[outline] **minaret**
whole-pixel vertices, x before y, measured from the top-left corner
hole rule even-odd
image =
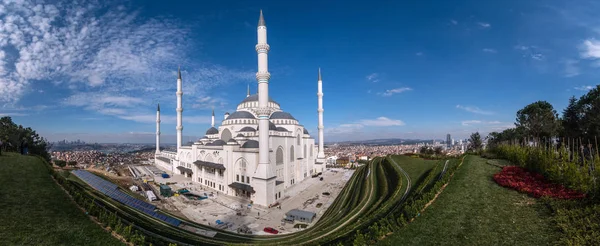
[[[156,125],[156,154],[159,154],[160,152],[160,121],[161,123],[160,116],[160,106],[158,103],[157,108]]]
[[[269,117],[271,112],[268,106],[268,97],[269,99],[268,85],[270,77],[268,70],[268,53],[270,48],[267,42],[267,30],[261,9],[257,30],[257,45],[255,46],[258,56],[258,71],[255,76],[258,82],[258,100],[259,106],[257,113],[259,120],[259,162],[253,180],[253,185],[257,191],[256,196],[253,200],[257,203],[264,206],[270,205],[274,202],[275,188],[275,176],[269,160]]]
[[[177,124],[176,128],[177,132],[177,150],[178,152],[181,147],[182,143],[182,132],[183,128],[182,123],[182,110],[183,112],[182,103],[182,94],[183,96],[182,87],[182,79],[180,70],[180,66],[178,69],[177,90],[176,94],[177,96],[177,106],[176,110],[177,114]]]
[[[318,100],[318,136],[319,140],[318,145],[318,150],[317,159],[323,159],[325,158],[324,149],[324,136],[323,132],[324,128],[323,121],[323,99],[322,84],[321,71],[319,67],[318,74],[318,94],[317,92]]]
[[[250,95],[250,87],[248,83],[247,88],[247,97],[251,96]]]
[[[214,127],[215,125],[215,115],[214,110],[213,108],[212,112],[211,127]]]

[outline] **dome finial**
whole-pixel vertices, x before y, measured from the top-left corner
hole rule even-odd
[[[260,16],[259,19],[258,26],[263,26],[267,27],[266,26],[263,15],[262,10],[261,8],[260,12]]]

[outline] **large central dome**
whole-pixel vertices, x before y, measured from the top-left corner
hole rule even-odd
[[[254,109],[258,108],[258,94],[254,94],[248,96],[242,100],[239,104],[237,108],[238,109]],[[271,108],[280,109],[280,105],[270,97],[269,98],[268,103],[268,107]]]
[[[251,95],[245,98],[240,104],[248,102],[258,102],[258,94],[254,94],[252,95]],[[270,96],[269,98],[269,102],[275,103],[278,104],[278,103],[274,101]]]

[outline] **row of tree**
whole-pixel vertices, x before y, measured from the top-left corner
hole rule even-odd
[[[1,118],[0,119],[0,140],[2,140],[3,144],[2,148],[7,151],[19,152],[25,143],[27,144],[29,153],[33,155],[39,155],[47,161],[50,161],[50,156],[48,149],[51,147],[48,141],[42,137],[34,130],[29,127],[25,127],[15,124],[10,117],[6,116]]]
[[[540,142],[545,143],[549,143],[551,139],[556,138],[560,140],[570,138],[582,144],[595,144],[597,136],[600,136],[600,85],[597,86],[578,99],[574,96],[569,99],[569,103],[560,116],[550,103],[543,101],[538,101],[528,105],[517,112],[517,116],[514,128],[510,128],[500,132],[493,132],[488,135],[488,145],[493,146],[506,141],[512,141],[517,140],[522,142],[528,139],[536,139]]]

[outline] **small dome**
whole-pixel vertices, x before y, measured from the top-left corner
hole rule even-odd
[[[256,119],[256,118],[252,113],[245,111],[237,111],[233,113],[226,119]]]
[[[270,117],[270,119],[285,119],[296,120],[291,114],[286,112],[281,111],[277,111],[273,113],[272,113]]]
[[[218,130],[214,127],[209,128],[206,132],[206,135],[209,135],[218,134]]]
[[[236,138],[241,137],[246,137],[242,134],[241,133],[237,134]]]
[[[232,138],[233,139],[228,140],[227,143],[228,144],[237,144],[237,141]]]
[[[208,137],[207,136],[203,136],[202,139],[208,139]]]
[[[242,148],[259,148],[259,142],[255,140],[249,140],[245,142],[241,147]]]
[[[277,129],[276,125],[270,121],[269,122],[269,130],[271,130],[276,131]],[[257,127],[256,131],[260,130],[259,129],[259,127]]]
[[[200,145],[205,145],[201,142],[198,142],[195,144]]]
[[[216,140],[215,141],[208,144],[205,145],[207,146],[222,146],[226,144],[226,142],[220,139]]]
[[[282,127],[277,127],[276,130],[282,132],[287,132],[288,130],[286,128]]]
[[[226,115],[230,115],[227,111],[225,114]]]
[[[257,130],[251,127],[247,126],[246,126],[239,130],[239,132],[254,132]]]
[[[309,133],[306,128],[304,128],[303,133],[308,135]]]

